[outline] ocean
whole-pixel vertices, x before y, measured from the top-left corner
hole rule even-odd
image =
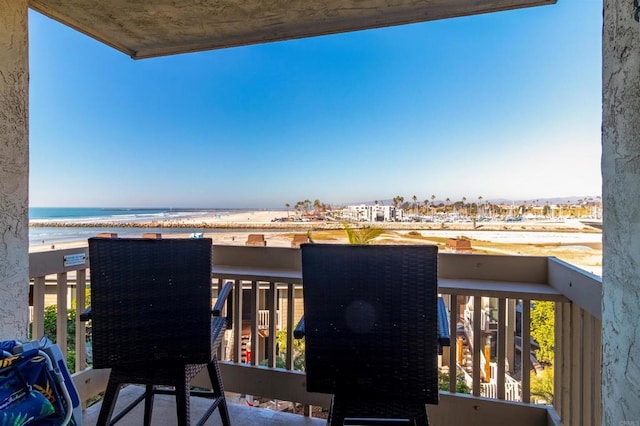
[[[44,207],[29,207],[29,222],[37,222],[39,226],[29,226],[29,239],[30,245],[39,244],[50,244],[87,239],[101,232],[111,232],[123,237],[138,237],[144,232],[154,233],[155,232],[167,234],[172,233],[180,233],[203,232],[200,228],[184,228],[180,229],[160,228],[137,228],[117,227],[117,223],[150,222],[157,220],[179,220],[185,218],[194,218],[215,215],[225,215],[231,213],[237,213],[250,210],[244,209],[193,209],[185,208],[181,209],[165,208],[126,208]],[[115,224],[112,228],[73,227],[46,227],[47,222],[62,223],[66,222],[87,223],[97,222]],[[209,228],[206,232],[212,232]]]

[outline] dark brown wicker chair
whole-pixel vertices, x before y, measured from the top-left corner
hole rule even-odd
[[[304,300],[304,317],[300,328],[304,326],[307,385],[307,391],[334,394],[327,423],[332,426],[347,424],[404,424],[429,425],[425,404],[438,404],[438,356],[439,344],[446,343],[446,339],[438,339],[437,266],[437,246],[338,245],[328,244],[302,244],[302,253]]]
[[[91,310],[94,368],[112,368],[97,425],[109,425],[116,422],[138,403],[145,399],[144,425],[150,425],[154,394],[176,394],[178,425],[190,425],[189,395],[207,396],[213,399],[212,405],[199,424],[203,424],[217,407],[223,424],[229,426],[229,416],[216,358],[216,354],[228,321],[220,313],[231,290],[231,284],[224,286],[219,293],[216,305],[212,311],[211,267],[212,239],[156,239],[92,238],[88,242],[91,277]],[[146,385],[146,393],[112,419],[113,411],[121,385],[130,383]],[[205,366],[207,367],[213,392],[190,392],[190,381]]]

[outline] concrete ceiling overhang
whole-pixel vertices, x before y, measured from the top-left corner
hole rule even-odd
[[[222,48],[330,34],[492,12],[555,3],[557,0],[29,0],[29,6],[39,12],[121,51],[135,59]]]

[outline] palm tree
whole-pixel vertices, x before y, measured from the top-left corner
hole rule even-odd
[[[431,198],[431,204],[432,211],[431,213],[433,219],[434,207],[435,207],[434,205],[436,197],[433,193],[432,195]]]
[[[449,202],[450,204],[450,199],[448,196],[445,201],[445,214],[447,213]]]
[[[399,204],[403,203],[404,202],[404,198],[403,197],[398,195],[399,196],[394,197],[392,200],[394,208],[397,209]]]
[[[287,211],[287,217],[289,217],[289,212],[290,204],[288,203],[285,204]]]
[[[416,205],[417,200],[417,196],[415,195],[414,194],[412,198],[413,202],[413,209],[415,214],[417,209],[417,203]]]
[[[355,228],[350,227],[348,223],[344,222],[343,225],[348,238],[349,244],[370,244],[372,240],[379,236],[384,232],[383,229],[371,227]]]

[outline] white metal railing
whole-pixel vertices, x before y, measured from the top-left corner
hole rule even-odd
[[[265,309],[260,309],[258,312],[258,328],[261,330],[268,330],[270,322],[270,311]],[[278,331],[282,329],[282,319],[280,314],[280,310],[276,310],[276,330]]]
[[[450,312],[451,346],[442,359],[456,362],[450,355],[456,353],[457,322],[465,316],[457,297],[477,296],[472,313],[465,314],[472,321],[473,365],[471,383],[474,393],[470,399],[455,397],[456,369],[449,369],[449,393],[442,393],[440,405],[429,409],[432,422],[451,425],[454,414],[463,416],[461,408],[468,403],[481,407],[487,415],[499,417],[510,410],[503,411],[504,404],[513,399],[530,400],[530,358],[522,355],[530,353],[530,300],[552,300],[556,306],[555,329],[556,343],[555,388],[553,404],[558,415],[544,415],[544,423],[537,423],[537,408],[517,407],[532,417],[522,416],[523,424],[567,424],[600,425],[600,320],[599,301],[601,280],[554,258],[441,254],[439,261],[439,290],[446,298]],[[304,373],[293,371],[293,329],[302,312],[302,287],[299,250],[279,248],[214,246],[214,289],[227,280],[234,281],[234,320],[226,352],[230,355],[220,364],[226,390],[313,405],[329,405],[329,395],[306,393]],[[64,256],[86,253],[86,249],[59,250],[30,254],[30,272],[33,306],[33,336],[40,336],[44,329],[44,302],[58,304],[57,341],[66,353],[66,316],[72,299],[78,313],[84,309],[84,293],[89,283],[88,262],[64,267]],[[481,296],[496,298],[498,308],[496,361],[492,374],[495,379],[495,390],[481,390],[482,322]],[[73,377],[83,401],[105,390],[108,371],[85,369],[84,327],[76,318],[76,373]],[[276,346],[271,339],[260,337],[260,311],[268,312],[269,318],[281,318],[268,324],[269,335],[274,336],[277,329],[286,330],[286,351],[282,355],[285,369],[276,368]],[[522,319],[521,377],[519,382],[512,381],[507,373],[515,364],[515,301],[523,303]],[[264,354],[267,361],[254,357],[249,365],[241,363],[242,337],[243,329],[251,331],[252,352]],[[467,424],[485,424],[471,415],[463,419]],[[497,401],[473,398],[486,393]],[[206,376],[197,384],[207,387]]]
[[[521,388],[521,383],[506,373],[505,378],[505,384],[504,399],[510,401],[522,401]],[[498,398],[498,386],[496,378],[497,376],[497,363],[490,363],[491,369],[491,382],[481,384],[481,396],[489,398]]]
[[[457,371],[461,373],[465,384],[469,389],[471,389],[473,385],[473,379],[471,375],[461,366],[457,364]]]

